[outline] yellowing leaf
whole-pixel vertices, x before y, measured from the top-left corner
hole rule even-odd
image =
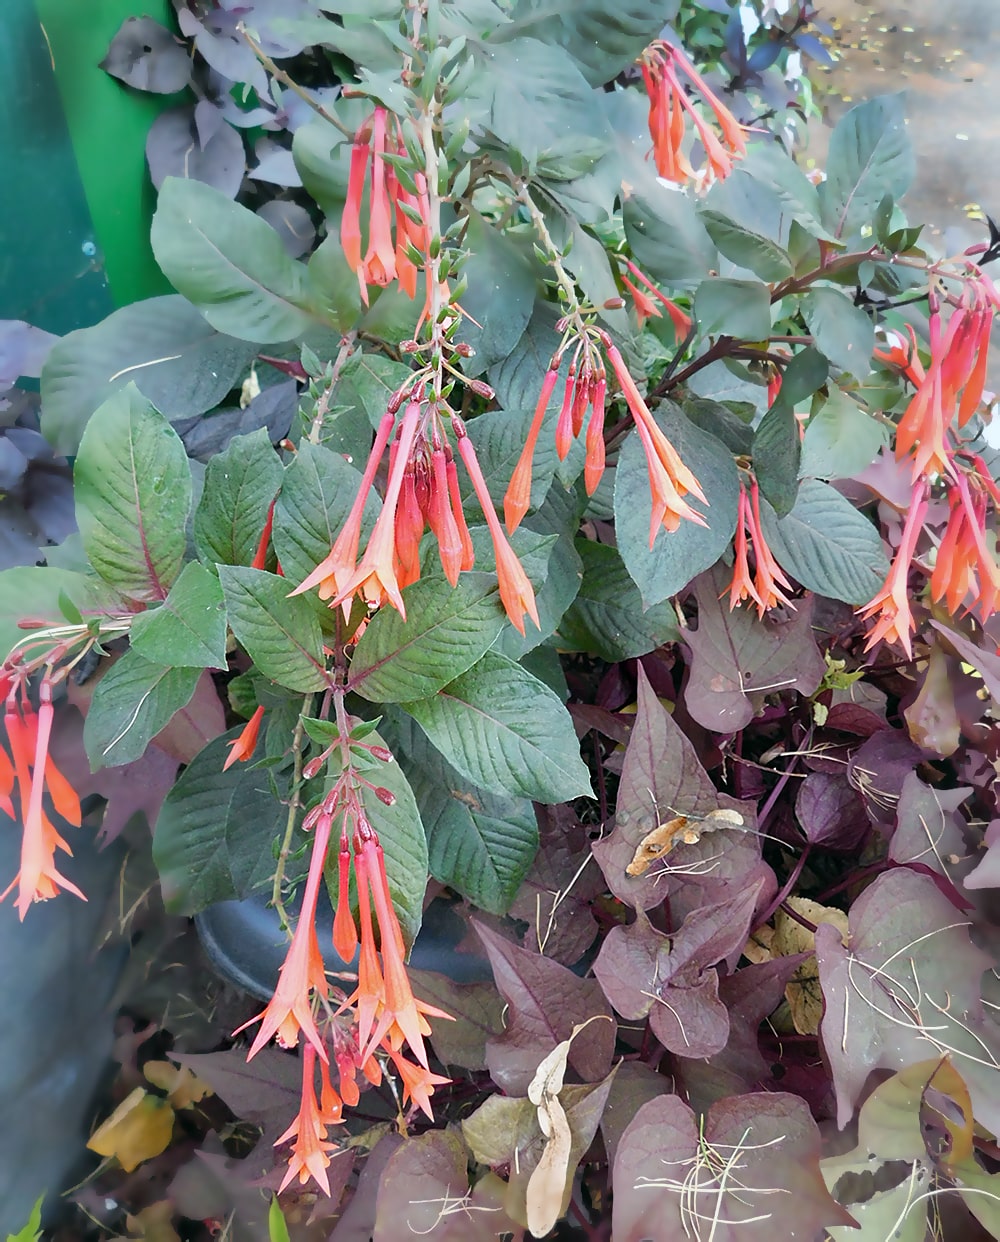
[[[211,1088],[201,1080],[187,1067],[175,1065],[167,1061],[150,1061],[145,1064],[143,1071],[147,1080],[157,1087],[166,1092],[170,1103],[177,1109],[190,1107],[212,1092]]]
[[[136,1214],[127,1216],[126,1220],[129,1238],[142,1239],[142,1242],[180,1242],[180,1238],[173,1225],[175,1205],[167,1199],[149,1205]]]
[[[163,1152],[170,1143],[175,1112],[168,1102],[137,1087],[102,1124],[93,1134],[87,1144],[88,1148],[103,1156],[116,1158],[126,1172],[131,1172],[143,1162]]]
[[[774,918],[774,933],[771,943],[772,956],[788,956],[809,951],[810,957],[800,964],[786,987],[785,992],[795,1030],[798,1034],[816,1035],[823,1015],[823,999],[814,951],[815,935],[779,908]],[[846,939],[848,932],[847,915],[838,909],[823,906],[808,899],[791,897],[787,904],[814,926],[823,922],[835,925]]]

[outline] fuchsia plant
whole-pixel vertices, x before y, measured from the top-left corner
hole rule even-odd
[[[749,102],[697,71],[669,29],[672,1],[380,4],[324,6],[290,53],[263,10],[233,33],[272,129],[290,90],[304,107],[290,142],[295,184],[274,202],[297,207],[323,238],[302,261],[266,219],[197,179],[161,184],[151,243],[177,295],[140,304],[55,344],[42,377],[42,429],[74,462],[79,541],[47,565],[2,575],[8,751],[0,750],[0,810],[24,826],[18,912],[66,887],[54,857],[82,839],[79,799],[47,754],[55,689],[89,651],[103,657],[83,734],[92,767],[138,764],[158,746],[186,764],[153,817],[153,854],[168,908],[190,915],[217,901],[266,893],[289,937],[273,998],[207,1055],[174,1049],[223,1100],[267,1132],[247,1166],[292,1205],[330,1196],[323,1220],[350,1205],[375,1235],[543,1236],[567,1216],[595,1239],[842,1237],[855,1221],[882,1234],[948,1217],[999,1236],[1000,1073],[992,890],[997,886],[998,458],[986,434],[995,240],[946,259],[929,254],[899,207],[914,169],[898,99],[862,103],[837,126],[818,187],[753,119]],[[428,893],[449,893],[492,969],[493,981],[463,984],[406,966]],[[236,433],[216,407],[251,371],[261,396],[299,385],[291,424]],[[246,1057],[242,1083],[301,1071],[298,1117],[260,1109],[226,1077]],[[294,77],[295,64],[328,65],[328,50],[355,68],[335,96]],[[222,700],[233,727],[177,743],[178,724]],[[192,445],[221,426],[192,502]],[[103,378],[84,396],[73,388],[74,367],[96,355]],[[334,911],[332,946],[316,930],[324,886]],[[212,27],[195,24],[196,53],[213,65]]]

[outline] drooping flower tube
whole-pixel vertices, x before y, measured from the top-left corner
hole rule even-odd
[[[857,612],[864,619],[877,618],[868,636],[864,650],[869,651],[881,640],[900,644],[908,659],[912,658],[911,635],[915,628],[908,586],[908,579],[927,508],[926,487],[922,479],[914,485],[899,545],[883,587],[870,602]]]
[[[747,152],[744,129],[729,110],[710,89],[680,48],[663,41],[657,41],[647,47],[639,61],[649,101],[649,127],[653,145],[652,154],[659,176],[681,185],[698,177],[683,150],[686,130],[684,116],[690,116],[706,154],[708,175],[720,180],[729,175],[735,162]],[[690,100],[679,75],[683,75],[697,90],[713,115],[722,135],[721,140]]]

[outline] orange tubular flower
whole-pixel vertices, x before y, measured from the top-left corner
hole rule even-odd
[[[395,423],[395,412],[387,412],[381,420],[358,492],[343,528],[333,545],[330,554],[289,594],[296,595],[318,586],[320,599],[331,599],[346,595],[346,586],[355,572],[364,506]]]
[[[876,348],[873,352],[873,356],[899,371],[916,388],[925,381],[925,372],[919,357],[915,333],[912,325],[906,323],[905,327],[910,339],[910,345],[906,345],[902,337],[898,333],[890,332],[886,334],[887,349]]]
[[[509,533],[513,534],[529,509],[532,477],[532,461],[543,421],[558,378],[559,360],[554,358],[545,374],[526,441],[509,483],[504,499],[505,524]]]
[[[631,260],[626,260],[626,266],[630,272],[649,292],[652,298],[638,289],[630,280],[622,276],[623,282],[632,294],[635,302],[640,328],[647,317],[662,317],[662,313],[651,299],[656,298],[665,309],[672,323],[677,337],[682,339],[690,331],[692,319],[675,303],[664,295],[648,277]]]
[[[238,761],[244,762],[251,758],[257,745],[260,726],[265,710],[264,706],[258,706],[250,719],[238,736],[228,743],[230,751],[223,766],[223,771],[227,770],[231,765]]]
[[[541,629],[533,589],[517,557],[506,538],[496,513],[472,444],[464,430],[459,435],[458,446],[461,457],[472,482],[479,503],[483,510],[494,547],[500,597],[508,617],[520,634],[525,635],[524,615],[529,615],[538,629]]]
[[[418,171],[413,176],[416,194],[405,189],[395,171],[383,156],[405,154],[399,122],[393,117],[395,136],[389,137],[389,117],[384,107],[378,107],[357,131],[352,148],[347,193],[340,234],[342,248],[349,267],[356,273],[363,302],[368,305],[368,285],[383,287],[398,277],[400,286],[411,298],[416,296],[417,268],[407,252],[411,245],[423,254],[426,248],[426,225],[429,210],[425,175]],[[361,210],[370,159],[368,245],[362,258]],[[393,223],[396,236],[393,242]]]
[[[760,618],[764,613],[779,604],[795,607],[780,588],[791,589],[791,584],[778,565],[765,540],[760,520],[759,491],[756,479],[752,479],[750,499],[741,481],[736,532],[734,538],[734,571],[730,592],[730,610],[734,609],[744,599],[753,598]],[[748,562],[748,546],[751,541],[755,559],[755,576],[751,579]]]
[[[420,401],[412,400],[407,404],[401,424],[399,442],[390,470],[386,493],[381,511],[363,557],[356,569],[341,586],[338,594],[331,602],[331,607],[343,603],[353,594],[359,593],[372,605],[380,605],[388,599],[405,620],[406,613],[395,571],[395,518],[405,470],[416,435],[420,419]]]
[[[690,115],[706,153],[708,168],[713,177],[722,180],[731,172],[735,160],[742,158],[746,151],[744,128],[711,90],[680,49],[664,42],[655,42],[643,52],[640,64],[650,104],[649,125],[653,146],[653,155],[659,175],[665,179],[681,184],[695,178],[696,174],[681,149],[684,136],[684,112]],[[678,69],[691,82],[711,110],[722,133],[721,141],[693,106],[678,76]]]
[[[331,813],[324,812],[317,817],[310,864],[301,908],[292,941],[281,969],[274,995],[263,1011],[237,1029],[235,1035],[260,1020],[262,1024],[247,1056],[248,1061],[275,1035],[281,1047],[296,1047],[300,1031],[323,1061],[329,1058],[312,1015],[312,995],[328,996],[328,986],[315,928],[316,907],[331,834]]]
[[[449,1079],[431,1072],[426,1066],[415,1065],[390,1048],[390,1055],[403,1083],[404,1091],[404,1100],[410,1100],[422,1110],[430,1120],[434,1120],[430,1099],[435,1086],[450,1083]]]
[[[955,485],[949,489],[950,516],[937,556],[930,583],[931,596],[935,603],[944,599],[950,612],[955,615],[971,594],[968,608],[979,607],[983,622],[997,610],[1000,599],[1000,568],[986,539],[987,496],[978,477],[974,475],[968,480],[963,472],[958,471]],[[970,480],[978,484],[974,497],[969,485]]]
[[[908,659],[912,658],[911,634],[916,626],[911,612],[908,588],[908,575],[928,505],[922,479],[914,487],[899,546],[882,590],[857,613],[864,619],[879,617],[868,636],[865,651],[871,650],[880,640],[899,643]]]
[[[326,1108],[321,1111],[316,1098],[315,1081],[316,1050],[308,1043],[303,1052],[302,1063],[303,1075],[300,1111],[290,1126],[275,1142],[276,1147],[294,1137],[295,1141],[289,1160],[289,1167],[279,1188],[279,1195],[297,1176],[300,1184],[305,1184],[311,1176],[329,1197],[330,1191],[326,1170],[330,1163],[329,1152],[336,1150],[335,1144],[326,1141],[328,1123],[325,1118]],[[325,1089],[330,1081],[326,1075],[323,1085]]]
[[[86,901],[85,894],[55,868],[55,853],[58,848],[72,856],[70,847],[53,825],[42,804],[46,783],[56,811],[77,828],[82,823],[79,799],[48,755],[53,713],[50,684],[43,680],[40,691],[41,700],[37,716],[26,702],[18,709],[13,690],[9,693],[4,720],[12,760],[4,756],[0,766],[3,794],[0,805],[13,816],[14,809],[10,796],[16,784],[19,792],[20,813],[23,824],[19,873],[0,896],[2,902],[17,886],[18,896],[15,904],[22,922],[32,902],[50,899],[63,889]]]
[[[668,532],[676,530],[682,518],[707,527],[706,521],[682,499],[689,492],[707,505],[707,500],[696,478],[684,464],[670,442],[657,425],[616,347],[605,337],[605,352],[619,382],[646,452],[652,500],[650,538],[651,548],[661,524]]]

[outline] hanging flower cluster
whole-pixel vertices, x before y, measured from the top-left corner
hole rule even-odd
[[[761,619],[766,611],[779,605],[793,606],[781,588],[792,590],[791,584],[777,563],[765,539],[760,518],[759,490],[757,480],[751,477],[749,498],[741,478],[737,522],[734,540],[734,571],[729,594],[730,610],[735,609],[744,599],[753,599]],[[751,576],[749,565],[749,553],[751,549],[754,557],[754,571]]]
[[[915,628],[908,581],[933,488],[945,484],[949,515],[930,578],[930,598],[955,614],[961,607],[976,611],[984,622],[1000,605],[1000,573],[995,552],[996,538],[990,522],[1000,503],[1000,493],[981,459],[965,451],[957,434],[978,410],[983,399],[990,336],[994,314],[1000,303],[996,289],[971,260],[966,265],[961,291],[953,296],[932,285],[929,295],[929,361],[926,368],[918,355],[914,330],[907,324],[908,344],[898,333],[887,339],[887,348],[877,348],[874,356],[902,374],[916,388],[897,426],[895,451],[898,461],[911,464],[912,494],[900,542],[882,590],[860,612],[865,619],[877,619],[867,638],[866,651],[883,638],[899,644],[910,659],[912,634]],[[952,309],[946,323],[943,316],[947,306]]]
[[[590,326],[577,335],[565,337],[545,373],[528,436],[505,495],[504,508],[507,530],[513,534],[529,509],[533,457],[550,398],[556,386],[563,358],[574,342],[555,434],[557,452],[562,460],[582,430],[588,408],[591,414],[586,435],[585,485],[589,495],[596,490],[605,469],[604,419],[607,377],[601,349],[618,382],[646,454],[652,503],[649,543],[652,548],[658,530],[676,531],[682,518],[706,526],[704,519],[682,498],[689,493],[708,505],[701,487],[656,422],[618,350],[606,332]],[[556,326],[566,331],[566,319]]]
[[[395,800],[387,789],[370,784],[349,764],[323,799],[306,815],[302,827],[313,834],[309,868],[297,922],[273,996],[263,1011],[238,1030],[261,1022],[246,1059],[250,1060],[274,1037],[283,1048],[295,1047],[303,1037],[301,1106],[297,1117],[275,1144],[293,1141],[282,1191],[296,1176],[302,1184],[311,1177],[329,1194],[327,1170],[336,1145],[327,1138],[330,1127],[341,1122],[344,1103],[351,1107],[359,1102],[358,1072],[374,1085],[381,1083],[383,1069],[379,1056],[392,1063],[402,1082],[404,1102],[411,1101],[432,1118],[430,1099],[435,1087],[450,1081],[430,1071],[424,1039],[430,1032],[428,1017],[451,1017],[414,997],[405,967],[405,946],[389,888],[382,848],[359,795],[364,786],[389,806]],[[358,955],[357,986],[351,996],[336,995],[327,978],[315,924],[320,887],[330,854],[333,826],[339,820],[338,890],[333,930],[333,948],[346,963]],[[339,740],[304,767],[306,779],[318,774]],[[353,740],[350,746],[365,749],[376,759],[392,759],[383,747]],[[360,935],[349,904],[352,869],[357,892]]]
[[[949,434],[954,426],[962,428],[979,408],[985,385],[988,350],[994,312],[999,303],[993,286],[981,277],[965,283],[946,325],[942,321],[943,298],[932,288],[929,298],[929,328],[930,362],[927,368],[910,366],[910,378],[916,379],[917,389],[897,427],[896,454],[898,459],[909,458],[912,462],[912,478],[952,472]]]
[[[680,184],[701,180],[707,175],[720,180],[729,175],[734,165],[746,152],[744,129],[729,110],[710,89],[681,50],[667,42],[657,41],[646,48],[639,62],[649,100],[649,129],[653,144],[652,152],[657,171],[662,178]],[[706,155],[707,169],[700,173],[695,171],[683,149],[686,135],[685,115],[690,116]],[[712,113],[721,131],[721,139],[692,103],[679,74],[695,87]]]
[[[395,394],[380,423],[359,489],[344,526],[327,556],[291,594],[299,594],[318,586],[320,598],[329,600],[331,607],[348,604],[353,596],[360,596],[371,606],[392,605],[406,618],[401,589],[419,578],[419,545],[426,526],[437,538],[441,565],[452,586],[474,562],[473,546],[462,507],[456,466],[447,435],[448,424],[456,439],[458,450],[484,514],[493,542],[501,601],[512,624],[524,635],[526,615],[539,624],[533,589],[499,522],[473,447],[462,421],[443,404],[426,400],[420,383]],[[381,510],[360,562],[358,558],[364,508],[388,445],[389,449],[388,479]],[[405,407],[397,425],[399,406]]]
[[[356,133],[352,147],[347,194],[340,234],[343,252],[349,266],[357,275],[363,302],[368,305],[368,286],[386,287],[394,278],[411,298],[416,298],[418,270],[427,249],[429,211],[426,178],[422,171],[409,172],[385,157],[394,156],[403,157],[407,154],[399,119],[387,113],[385,108],[377,107]],[[366,178],[368,182],[368,243],[364,253],[361,223],[362,207]]]

